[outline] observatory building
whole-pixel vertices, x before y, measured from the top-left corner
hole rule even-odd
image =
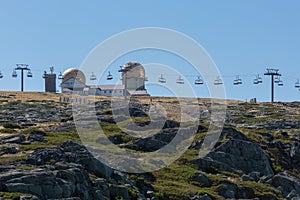
[[[145,72],[144,67],[140,64],[136,62],[129,62],[123,66],[119,72],[121,72],[122,80],[122,85],[86,85],[86,76],[81,70],[73,68],[67,69],[62,75],[62,81],[61,83],[62,93],[69,94],[93,95],[106,96],[124,96],[126,91],[126,95],[139,96],[149,96],[145,88]],[[96,77],[93,73],[89,80],[96,80]],[[107,75],[107,80],[111,80],[113,79],[111,74]]]

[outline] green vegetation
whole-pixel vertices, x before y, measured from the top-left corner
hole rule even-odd
[[[19,200],[20,198],[20,196],[33,196],[29,194],[16,193],[4,192],[0,192],[0,197],[4,198],[6,200]]]
[[[15,130],[10,128],[2,128],[4,129],[0,129],[0,133],[15,133]]]
[[[36,168],[35,166],[23,165],[21,166],[19,166],[18,169],[23,170],[28,170],[28,171],[32,170]]]
[[[6,165],[20,162],[21,161],[25,161],[27,159],[27,155],[9,155],[5,156],[1,156],[0,163],[0,165]]]
[[[20,129],[21,127],[21,126],[15,123],[11,122],[6,122],[1,124],[4,128],[11,129]]]

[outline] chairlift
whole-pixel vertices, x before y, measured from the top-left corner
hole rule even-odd
[[[158,80],[158,82],[162,83],[166,83],[166,79],[162,76],[164,75],[162,73],[161,76]]]
[[[239,76],[237,76],[233,83],[234,85],[238,85],[242,84],[242,80],[243,79],[239,78]]]
[[[14,69],[12,75],[13,78],[17,78],[17,73]]]
[[[259,73],[254,80],[254,82],[253,83],[257,85],[258,84],[259,84],[263,83],[262,79],[259,75]]]
[[[238,81],[239,86],[240,85],[243,84],[242,79],[239,78]]]
[[[260,78],[258,74],[257,81],[258,79],[258,84],[264,83],[263,82],[261,76]]]
[[[278,86],[283,86],[284,85],[282,79],[281,81],[279,77],[278,80]]]
[[[277,76],[276,75],[274,82],[276,83],[280,83],[280,78]]]
[[[178,84],[184,84],[184,80],[179,74],[179,77],[176,82]]]
[[[58,77],[58,79],[62,79],[62,74],[61,71]]]
[[[47,72],[45,70],[44,73],[42,77],[42,78],[46,78],[46,76]]]
[[[196,86],[197,85],[201,85],[204,84],[204,83],[200,76],[199,75],[195,81]]]
[[[216,80],[214,81],[214,85],[222,85],[223,84],[222,79],[218,76]]]
[[[0,78],[3,78],[3,75],[1,71],[0,72]]]
[[[298,78],[297,81],[295,84],[295,88],[300,88],[300,83]]]
[[[30,69],[27,74],[27,77],[31,78],[32,77],[32,73]]]
[[[93,72],[92,73],[90,77],[90,80],[96,80],[97,79]]]
[[[108,80],[112,80],[113,78],[113,77],[110,72],[109,70],[107,77],[105,78]]]

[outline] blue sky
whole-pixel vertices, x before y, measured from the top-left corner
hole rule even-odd
[[[79,1],[73,0],[29,1],[3,0],[0,4],[0,69],[4,76],[0,81],[0,90],[20,90],[20,79],[12,79],[11,74],[16,63],[28,63],[31,67],[34,78],[25,80],[25,91],[43,91],[44,83],[41,77],[44,70],[48,70],[50,66],[54,66],[57,73],[71,67],[79,67],[91,50],[110,36],[129,29],[145,27],[159,27],[173,29],[189,36],[195,40],[205,48],[215,62],[223,76],[228,99],[245,100],[256,96],[259,101],[270,101],[270,78],[265,76],[263,85],[252,85],[255,74],[263,74],[267,68],[279,68],[285,85],[283,88],[276,87],[276,101],[300,101],[300,92],[293,87],[300,75],[299,68],[300,58],[299,54],[300,50],[300,2],[296,0],[292,1],[257,0],[251,1],[194,1],[190,0],[184,1],[160,0],[142,1],[138,0],[130,1]],[[133,60],[143,63],[155,62],[171,65],[184,74],[187,67],[183,67],[184,63],[156,53],[141,52],[127,55],[113,63],[118,66],[111,66],[112,73],[118,78],[117,68],[128,61]],[[203,97],[210,97],[204,86],[195,88],[198,96]],[[154,95],[163,95],[165,91],[158,87],[149,87],[149,92]],[[235,75],[240,75],[245,84],[237,87],[232,84]],[[109,84],[105,80],[102,84]],[[159,74],[153,76],[158,78]],[[170,84],[176,84],[169,81]]]

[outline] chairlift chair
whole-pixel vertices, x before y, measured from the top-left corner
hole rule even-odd
[[[3,78],[3,75],[1,71],[0,74],[0,78]]]
[[[223,84],[222,79],[218,76],[216,80],[214,81],[214,85],[222,85]]]
[[[62,79],[62,74],[61,71],[58,77],[58,79]]]
[[[201,85],[204,84],[204,83],[200,76],[199,75],[195,81],[196,86],[197,85]]]
[[[176,82],[178,84],[184,84],[184,80],[180,75]]]
[[[255,78],[253,83],[257,85],[258,83],[259,85],[259,80],[256,78]]]
[[[32,77],[32,73],[30,69],[27,74],[27,77],[31,78]]]
[[[297,81],[295,84],[295,88],[300,88],[300,83],[298,78]]]
[[[277,75],[277,78],[276,76],[274,82],[276,83],[280,83],[280,79]]]
[[[283,86],[284,85],[282,79],[281,81],[279,77],[278,80],[278,86]]]
[[[90,77],[90,80],[96,80],[97,79],[93,72],[92,73]]]
[[[239,78],[238,81],[239,86],[241,84],[243,84],[242,79]]]
[[[108,80],[112,80],[113,78],[113,77],[110,72],[109,70],[106,80],[107,79]]]
[[[236,78],[233,83],[234,85],[238,85],[242,84],[242,79],[239,78],[239,76],[236,76]]]
[[[44,73],[42,77],[42,78],[46,78],[46,76],[47,72],[45,70]]]
[[[258,84],[264,83],[263,82],[261,76],[260,78],[258,74],[257,81],[258,79]]]
[[[14,70],[12,74],[13,79],[14,78],[17,78],[17,72]]]
[[[158,80],[158,82],[162,83],[166,83],[166,79],[162,76],[164,75],[162,73],[161,76]]]

